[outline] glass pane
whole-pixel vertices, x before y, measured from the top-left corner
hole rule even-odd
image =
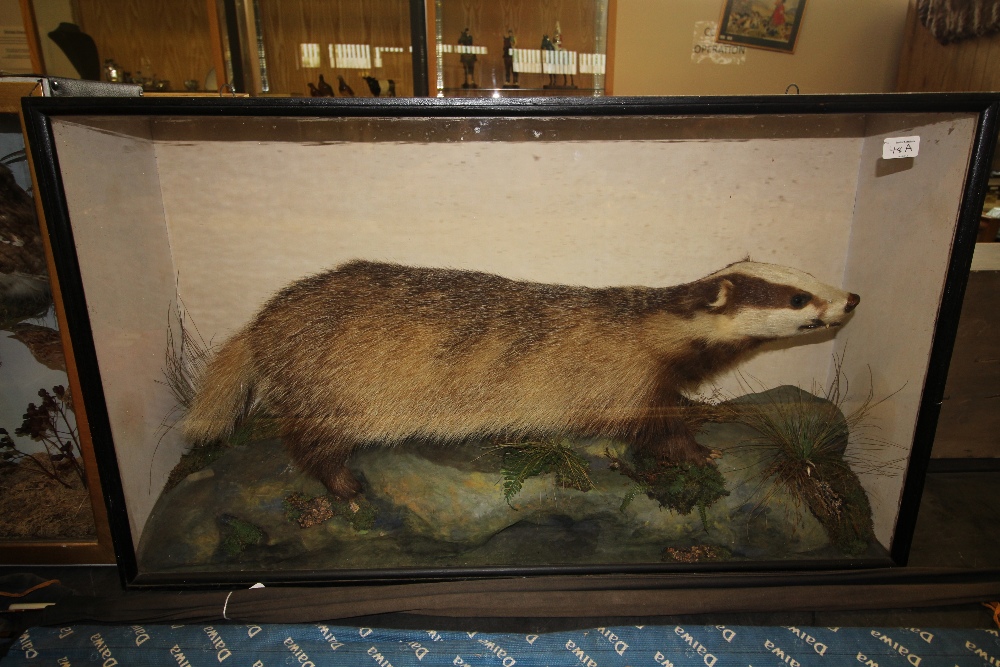
[[[339,97],[412,96],[414,88],[410,28],[410,2],[405,0],[255,0],[247,10],[254,16],[243,51],[251,50],[255,57],[250,59],[256,92],[278,95],[333,96]]]
[[[213,50],[213,35],[208,3],[203,0],[179,0],[161,3],[150,3],[139,0],[85,0],[42,2],[35,0],[33,7],[46,73],[51,76],[138,83],[147,91],[164,92],[216,90],[226,79],[217,73]]]
[[[971,113],[680,114],[586,116],[584,104],[548,116],[438,117],[290,117],[102,116],[55,117],[52,124],[103,391],[141,573],[330,572],[442,568],[585,566],[611,569],[717,561],[726,566],[884,563],[896,532],[904,487],[977,120]],[[917,135],[934,149],[909,162],[881,158],[885,138]]]
[[[0,389],[0,542],[51,541],[62,542],[96,539],[96,529],[67,374],[65,360],[49,282],[44,249],[36,217],[18,115],[3,113],[0,117]]]
[[[435,0],[436,60],[436,88],[438,96],[603,95],[605,74],[607,70],[606,47],[608,0],[574,0],[552,3],[527,0]]]

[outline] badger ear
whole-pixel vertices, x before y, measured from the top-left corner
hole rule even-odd
[[[722,308],[728,303],[734,286],[732,282],[724,278],[718,282],[714,299],[708,303],[708,309],[717,310]]]

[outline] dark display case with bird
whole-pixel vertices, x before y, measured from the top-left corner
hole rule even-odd
[[[0,163],[0,386],[0,489],[0,545],[41,540],[95,540],[96,525],[88,490],[72,400],[68,391],[65,356],[55,318],[46,257],[33,199],[20,185],[10,167],[26,160],[23,149],[4,156]]]

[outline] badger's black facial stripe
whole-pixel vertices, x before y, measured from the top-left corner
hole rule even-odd
[[[757,277],[735,272],[722,276],[733,284],[733,288],[730,297],[723,311],[736,310],[742,308],[773,309],[803,308],[813,299],[812,295],[795,286],[778,284]],[[805,297],[805,301],[799,306],[792,306],[793,300],[799,297]]]

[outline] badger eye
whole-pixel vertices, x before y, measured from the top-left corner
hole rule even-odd
[[[800,309],[804,307],[808,304],[811,299],[811,295],[805,294],[797,294],[793,296],[790,302],[791,307],[795,309]]]

